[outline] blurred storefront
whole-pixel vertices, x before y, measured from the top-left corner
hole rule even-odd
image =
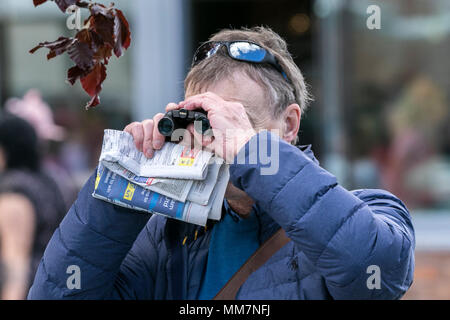
[[[450,299],[450,101],[450,64],[447,57],[450,53],[450,2],[437,0],[431,1],[408,0],[386,1],[332,1],[318,0],[313,7],[317,17],[319,48],[322,58],[319,63],[322,73],[321,82],[316,85],[317,107],[322,109],[324,151],[323,164],[337,175],[347,188],[381,188],[391,191],[402,199],[411,211],[416,232],[416,266],[415,281],[405,299]],[[375,4],[380,10],[379,28],[369,28],[368,22],[371,12],[368,7]]]

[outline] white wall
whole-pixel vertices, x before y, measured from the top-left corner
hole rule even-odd
[[[134,21],[133,46],[133,64],[132,73],[133,103],[132,116],[134,120],[139,121],[150,117],[159,112],[163,112],[168,102],[180,102],[183,97],[183,81],[185,76],[187,63],[190,59],[191,50],[188,46],[189,40],[189,14],[188,9],[191,1],[181,0],[133,0]]]

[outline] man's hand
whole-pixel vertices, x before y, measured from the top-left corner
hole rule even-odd
[[[192,96],[177,105],[168,105],[166,111],[183,108],[189,110],[202,109],[206,111],[213,133],[213,138],[203,137],[194,130],[192,124],[188,128],[194,136],[195,140],[202,139],[202,144],[208,150],[225,159],[228,163],[232,162],[239,151],[256,133],[251,124],[244,107],[241,103],[233,101],[226,101],[219,96],[211,92],[204,93]]]
[[[129,133],[132,135],[137,149],[144,153],[145,156],[149,158],[153,157],[154,151],[161,149],[165,141],[165,137],[159,133],[158,127],[158,123],[162,117],[163,118],[164,114],[158,113],[152,119],[148,119],[141,122],[134,122],[128,125],[124,129],[124,131]],[[177,105],[172,103],[165,108],[173,107],[173,105]]]
[[[199,146],[203,147],[207,150],[213,152],[218,156],[224,158],[228,163],[232,162],[238,152],[256,133],[251,124],[244,107],[240,102],[228,101],[211,92],[206,93],[193,96],[178,104],[170,103],[166,106],[166,112],[172,110],[183,108],[189,110],[203,109],[208,113],[208,117],[212,129],[213,137],[203,136],[198,133],[194,130],[194,124],[190,124],[187,128],[188,132],[193,136],[196,142],[193,146]],[[165,137],[158,132],[158,123],[164,115],[159,113],[152,118],[141,122],[134,122],[125,127],[124,131],[128,132],[133,136],[136,147],[148,157],[152,157],[155,150],[160,150],[165,141]]]

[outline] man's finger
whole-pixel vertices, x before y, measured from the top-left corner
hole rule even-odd
[[[193,97],[184,102],[179,104],[179,106],[185,109],[189,110],[193,110],[201,108],[207,112],[211,111],[211,110],[220,108],[220,107],[225,102],[215,99],[214,99],[208,96],[200,96],[196,97]]]
[[[132,134],[131,130],[134,126],[142,124],[138,122],[133,122],[129,124],[122,130],[130,134]]]
[[[198,131],[197,130],[201,129],[201,123],[199,123],[193,122],[188,125],[186,129],[192,135],[190,136],[194,138],[194,144],[197,148],[200,147],[208,145],[213,141],[213,137],[211,136],[202,134]],[[196,130],[196,125],[199,126]]]
[[[226,102],[221,97],[211,92],[207,92],[197,95],[191,96],[184,101],[179,103],[179,108],[184,108],[190,110],[194,110],[200,107],[208,112],[212,108],[223,105]]]
[[[174,103],[170,103],[166,106],[165,111],[167,112],[173,110],[179,109],[179,108],[178,104]]]
[[[153,151],[152,143],[153,129],[154,125],[153,120],[146,120],[142,122],[142,124],[144,133],[143,144],[143,151],[146,157],[150,158],[153,157],[154,149]]]
[[[143,150],[143,145],[144,133],[142,125],[137,125],[132,128],[132,134],[134,141],[135,144],[138,150],[141,151]]]
[[[164,117],[164,114],[160,113],[159,113],[155,115],[153,119],[153,139],[152,143],[153,149],[157,150],[161,149],[165,141],[165,136],[164,136],[159,132],[158,128],[158,124],[160,120]]]
[[[142,151],[142,147],[144,135],[142,124],[137,122],[133,122],[125,127],[124,131],[132,135],[136,148],[140,151]]]
[[[181,105],[184,103],[187,103],[193,100],[200,99],[205,99],[205,98],[213,100],[219,102],[224,102],[224,100],[218,95],[212,92],[211,92],[200,93],[202,94],[193,95],[188,97],[183,101],[178,104]]]

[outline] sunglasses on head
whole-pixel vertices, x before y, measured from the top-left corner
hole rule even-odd
[[[274,55],[264,48],[255,43],[243,40],[239,40],[237,41],[210,41],[203,44],[197,49],[194,55],[192,66],[193,67],[200,63],[202,61],[216,54],[222,46],[226,46],[228,54],[231,58],[240,61],[255,63],[267,63],[274,67],[277,71],[281,73],[284,78],[289,82],[289,79]]]

